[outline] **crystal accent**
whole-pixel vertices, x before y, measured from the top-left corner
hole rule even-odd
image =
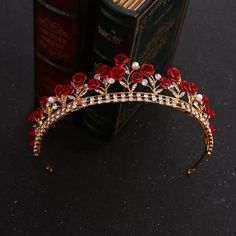
[[[58,106],[57,104],[53,104],[52,108],[53,110],[57,110]]]

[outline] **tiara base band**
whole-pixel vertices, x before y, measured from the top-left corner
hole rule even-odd
[[[169,96],[163,95],[155,95],[151,93],[139,92],[118,92],[116,93],[112,93],[105,95],[97,95],[84,98],[79,98],[76,100],[69,103],[64,107],[51,114],[52,115],[43,122],[36,130],[36,135],[34,149],[34,155],[39,156],[41,148],[41,144],[43,136],[52,125],[64,117],[71,113],[86,107],[104,104],[114,103],[131,102],[139,102],[152,103],[166,106],[174,108],[185,112],[196,119],[197,119],[203,128],[206,136],[207,154],[211,155],[213,148],[213,136],[209,125],[209,120],[198,110],[186,102]]]

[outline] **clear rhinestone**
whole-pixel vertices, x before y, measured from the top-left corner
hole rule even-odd
[[[153,95],[152,96],[152,101],[155,101],[153,102],[157,101],[157,97]]]
[[[101,104],[102,102],[102,97],[99,96],[98,99],[98,104]]]
[[[143,79],[141,83],[142,83],[143,86],[147,86],[148,84],[148,80],[147,79]]]
[[[195,107],[198,107],[199,105],[197,101],[193,101],[195,102],[193,103]]]
[[[92,96],[90,99],[90,104],[93,105],[94,103],[94,98]]]
[[[55,110],[59,107],[58,106],[57,104],[53,104],[52,109]]]
[[[144,100],[147,101],[149,101],[149,97],[146,93],[144,96]]]
[[[137,62],[133,62],[132,65],[132,69],[134,70],[138,70],[140,68],[140,64]]]
[[[74,109],[77,108],[77,102],[73,102],[73,106],[72,106]]]

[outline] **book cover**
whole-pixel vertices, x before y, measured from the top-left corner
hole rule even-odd
[[[113,65],[113,56],[119,53],[126,53],[130,58],[130,62],[137,61],[141,63],[153,63],[160,73],[164,71],[171,65],[188,4],[188,0],[169,0],[141,1],[138,7],[134,10],[129,6],[134,6],[136,1],[124,1],[123,5],[119,3],[123,1],[102,0],[100,4],[96,27],[96,32],[94,40],[94,45],[92,59],[92,66],[94,70],[101,64]],[[125,104],[115,104],[103,105],[89,108],[84,111],[83,121],[88,128],[101,136],[107,137],[111,137],[118,132],[121,128],[140,107],[139,103],[130,103]]]
[[[94,24],[96,15],[97,1],[79,0],[63,1],[65,0],[34,0],[34,12],[35,58],[35,85],[36,97],[38,98],[42,96],[52,94],[56,84],[64,84],[70,82],[71,75],[79,70],[87,72],[89,63],[94,29]]]

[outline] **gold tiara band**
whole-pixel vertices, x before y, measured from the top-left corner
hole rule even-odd
[[[49,128],[59,120],[71,113],[87,107],[103,104],[129,102],[142,102],[158,104],[174,108],[187,113],[199,121],[204,130],[205,136],[205,149],[201,158],[186,172],[190,175],[194,172],[205,156],[210,157],[213,150],[213,135],[215,128],[210,124],[210,120],[214,118],[215,114],[213,110],[208,107],[208,99],[206,95],[199,94],[197,86],[193,83],[182,81],[181,74],[177,68],[170,68],[167,72],[167,78],[155,72],[153,64],[144,64],[140,65],[137,61],[132,63],[131,70],[127,65],[129,58],[124,54],[120,54],[114,57],[115,66],[111,68],[107,65],[103,65],[97,68],[96,73],[93,79],[87,80],[87,75],[83,73],[77,73],[72,77],[72,81],[70,85],[57,85],[55,88],[55,96],[48,97],[44,96],[39,101],[41,107],[28,116],[28,120],[34,124],[32,129],[28,134],[35,139],[30,144],[33,148],[34,156],[39,156],[41,149],[42,140]],[[113,85],[118,83],[122,86],[118,87]]]

